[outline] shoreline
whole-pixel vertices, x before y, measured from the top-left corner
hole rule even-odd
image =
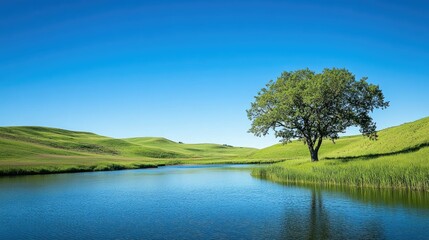
[[[89,172],[112,171],[128,170],[139,169],[145,169],[156,168],[165,166],[190,165],[202,165],[225,164],[255,164],[253,165],[262,164],[269,164],[281,162],[286,160],[242,160],[228,160],[230,161],[198,162],[192,162],[168,161],[164,163],[131,164],[127,165],[117,164],[97,165],[85,166],[72,166],[68,168],[62,168],[54,166],[41,166],[39,169],[37,165],[32,168],[10,168],[0,169],[0,178],[5,177],[27,176],[32,175],[64,174],[71,173]]]
[[[251,175],[256,178],[265,180],[280,184],[303,186],[338,187],[347,187],[367,189],[390,189],[429,192],[429,166],[421,164],[400,166],[400,164],[391,164],[387,161],[383,161],[383,159],[373,159],[372,165],[365,165],[361,163],[351,164],[344,164],[332,162],[338,160],[326,160],[316,165],[313,163],[308,163],[302,160],[293,160],[271,165],[263,168],[253,169]]]

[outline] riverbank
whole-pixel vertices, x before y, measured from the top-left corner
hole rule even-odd
[[[109,171],[123,170],[136,169],[155,168],[163,166],[180,165],[201,165],[224,164],[264,164],[277,163],[284,160],[272,160],[262,159],[264,160],[246,159],[218,160],[203,159],[201,160],[173,160],[149,162],[139,162],[129,163],[113,162],[101,163],[97,165],[59,165],[33,166],[28,166],[12,167],[4,166],[0,167],[0,176],[38,175],[49,174],[69,173],[86,172]]]
[[[252,176],[280,183],[305,184],[316,184],[323,185],[380,188],[406,189],[422,191],[429,191],[429,148],[426,147],[414,152],[397,154],[388,156],[374,157],[370,158],[366,157],[357,157],[352,159],[322,159],[321,161],[313,163],[306,159],[289,160],[281,163],[274,164],[270,166],[252,170]]]

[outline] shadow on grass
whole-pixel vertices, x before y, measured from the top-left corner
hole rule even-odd
[[[343,162],[347,162],[356,159],[360,159],[367,160],[375,158],[380,157],[395,155],[399,154],[415,152],[423,148],[428,147],[429,147],[429,142],[428,142],[420,144],[397,151],[390,152],[386,153],[370,154],[355,156],[332,157],[326,157],[323,159],[328,160],[339,160]]]

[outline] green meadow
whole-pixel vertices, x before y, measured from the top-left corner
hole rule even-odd
[[[0,175],[40,174],[53,173],[144,168],[178,164],[254,163],[275,163],[265,167],[253,169],[252,175],[278,182],[296,184],[313,184],[386,188],[400,188],[418,190],[429,190],[429,117],[417,121],[379,131],[379,138],[376,142],[360,136],[341,137],[335,143],[325,140],[320,150],[320,162],[311,162],[307,146],[297,140],[285,145],[279,144],[263,149],[235,147],[224,144],[189,144],[176,142],[163,138],[150,137],[119,139],[110,138],[92,133],[42,127],[0,127]]]
[[[0,175],[7,175],[36,174],[52,173],[109,170],[143,168],[177,164],[201,164],[224,163],[248,163],[273,162],[273,160],[261,159],[252,159],[247,157],[258,150],[252,148],[234,147],[224,144],[187,144],[176,142],[163,138],[148,137],[123,139],[116,139],[85,132],[71,131],[60,129],[41,127],[1,127],[0,132]]]
[[[429,190],[429,117],[424,119],[379,131],[379,139],[375,142],[361,136],[342,137],[334,143],[325,140],[320,151],[321,161],[317,162],[310,162],[307,147],[301,142],[296,141],[285,145],[276,145],[254,152],[253,157],[276,159],[284,158],[288,160],[268,167],[253,170],[252,175],[258,177],[272,180],[277,182],[297,184],[312,184],[385,188],[398,188],[418,190]]]

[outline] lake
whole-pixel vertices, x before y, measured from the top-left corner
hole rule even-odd
[[[352,188],[331,188],[287,186],[252,177],[250,173],[252,165],[210,165],[208,166],[170,166],[151,169],[26,176],[0,178],[0,239],[216,239],[429,239],[429,194],[420,192],[376,190]]]

